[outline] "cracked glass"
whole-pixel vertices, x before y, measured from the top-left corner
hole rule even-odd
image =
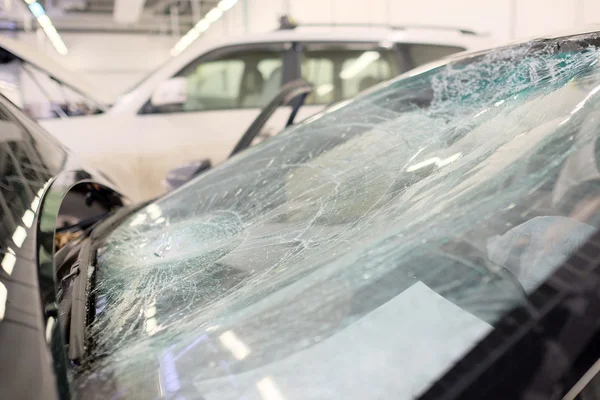
[[[193,399],[228,399],[415,398],[490,331],[502,316],[517,305],[598,228],[600,199],[598,92],[600,88],[598,37],[594,34],[527,43],[460,58],[414,72],[324,112],[264,142],[142,209],[111,233],[98,250],[94,320],[87,330],[93,362],[84,363],[75,376],[75,385],[82,396]]]

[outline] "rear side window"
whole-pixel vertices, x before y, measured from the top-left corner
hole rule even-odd
[[[278,53],[258,53],[241,55],[222,60],[212,61],[200,64],[191,74],[186,76],[188,83],[188,97],[183,106],[183,111],[196,111],[256,107],[261,107],[276,94],[281,83],[281,59]]]
[[[374,51],[366,51],[356,57],[348,59],[342,64],[342,68],[340,72],[340,76],[342,83],[342,94],[344,98],[349,98],[362,91],[378,83],[390,79],[399,73],[396,63],[394,58],[387,54]]]
[[[306,100],[308,104],[327,104],[333,102],[335,98],[334,75],[334,61],[326,57],[319,57],[319,53],[309,53],[304,58],[302,62],[302,77],[313,84],[314,90]]]
[[[302,77],[314,85],[314,91],[306,100],[306,104],[326,104],[350,98],[354,96],[361,91],[370,87],[377,83],[391,79],[399,73],[396,53],[392,50],[378,49],[355,49],[338,46],[307,45],[301,59],[301,71]]]
[[[409,56],[412,62],[413,68],[427,63],[465,50],[464,48],[438,45],[418,44],[404,45],[407,47]]]
[[[422,44],[400,44],[402,51],[378,48],[377,44],[359,47],[337,44],[307,44],[301,60],[301,71],[302,77],[314,85],[314,91],[307,99],[307,104],[328,104],[353,97],[362,91],[376,84],[393,78],[399,74],[405,72],[410,67],[415,67],[464,50],[459,47]],[[401,56],[405,59],[401,64]]]

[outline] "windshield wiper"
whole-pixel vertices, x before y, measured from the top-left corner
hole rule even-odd
[[[88,272],[94,272],[89,270],[94,268],[92,264],[95,257],[92,247],[91,239],[88,236],[82,243],[77,262],[79,271],[73,282],[72,293],[71,312],[68,356],[71,361],[79,361],[85,352],[85,328],[87,324],[87,302],[88,294],[86,290],[88,282]]]
[[[98,241],[111,231],[126,218],[146,205],[147,202],[136,206],[123,208],[108,217],[98,225],[88,232],[88,236],[81,242],[79,252],[76,263],[77,265],[77,273],[71,273],[75,277],[72,283],[70,317],[69,342],[68,356],[71,361],[79,363],[85,354],[86,347],[85,336],[85,331],[90,318],[89,309],[89,296],[94,287],[94,276],[96,253],[96,246]]]

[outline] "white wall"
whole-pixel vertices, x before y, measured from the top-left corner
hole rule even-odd
[[[67,63],[70,67],[83,73],[89,78],[95,81],[97,86],[101,86],[115,92],[119,92],[136,82],[164,62],[168,53],[177,40],[168,36],[119,35],[64,35],[64,40],[70,51],[66,59]]]
[[[600,22],[600,1],[595,0],[371,0],[240,0],[238,4],[230,10],[199,39],[208,41],[225,36],[234,36],[276,29],[279,15],[290,13],[299,23],[321,22],[326,23],[345,23],[430,24],[462,27],[488,32],[493,40],[499,43]],[[123,91],[168,58],[176,39],[170,36],[114,35],[85,35],[61,34],[69,50],[69,54],[64,57],[58,56],[48,44],[41,46],[66,65],[81,72],[89,78],[115,94]],[[19,35],[22,39],[37,45],[39,38],[33,33]]]
[[[176,39],[169,36],[125,34],[65,34],[61,35],[70,53],[66,56],[59,56],[44,36],[33,33],[22,33],[18,38],[31,44],[40,47],[55,59],[68,67],[81,73],[98,86],[116,95],[132,85],[166,60]]]
[[[423,24],[453,26],[473,29],[489,33],[497,42],[504,42],[572,28],[585,24],[600,23],[600,1],[596,0],[418,0],[363,0],[359,1],[345,0],[291,0],[291,13],[299,22],[360,22],[385,23],[394,25],[409,24]],[[279,4],[282,0],[270,0]]]
[[[241,0],[236,6],[226,14],[224,18],[209,29],[200,40],[212,40],[217,37],[242,35],[246,33],[264,32],[277,28],[279,15],[289,14],[299,23],[365,23],[399,25],[406,24],[440,25],[466,28],[488,33],[494,42],[501,43],[529,38],[549,33],[558,32],[596,23],[600,25],[600,0],[398,0]],[[247,16],[243,15],[247,8]]]

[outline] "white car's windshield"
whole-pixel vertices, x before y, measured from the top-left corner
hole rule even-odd
[[[536,42],[492,51],[397,80],[385,87],[330,110],[259,145],[141,210],[116,229],[98,251],[95,319],[88,332],[96,362],[82,369],[76,381],[81,392],[101,384],[117,396],[220,399],[412,398],[421,393],[491,329],[494,323],[532,291],[597,229],[600,203],[599,134],[600,51],[581,37]]]

